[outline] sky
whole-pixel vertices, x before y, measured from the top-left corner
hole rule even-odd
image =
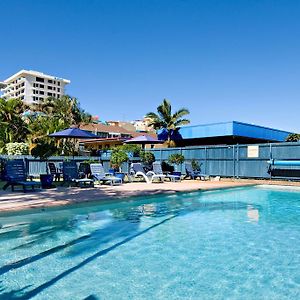
[[[130,120],[142,118],[148,111],[154,111],[165,97],[171,101],[174,110],[184,107],[189,108],[191,125],[236,120],[300,133],[300,1],[286,0],[154,0],[9,0],[0,0],[1,22],[0,81],[23,69],[34,70],[71,80],[66,93],[79,99],[82,108],[103,120]]]

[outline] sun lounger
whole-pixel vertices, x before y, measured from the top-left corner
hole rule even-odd
[[[130,173],[136,178],[142,178],[148,183],[152,183],[156,180],[161,181],[159,182],[164,182],[166,175],[162,174],[156,174],[152,171],[149,171],[146,173],[141,163],[133,163],[131,164]]]
[[[63,175],[64,183],[70,183],[74,182],[76,186],[85,187],[92,187],[94,186],[94,182],[92,179],[84,178],[79,178],[79,175],[77,165],[75,161],[71,161],[69,162],[63,162]]]
[[[155,174],[156,175],[165,175],[165,179],[166,178],[173,182],[180,181],[181,181],[181,176],[177,175],[173,175],[168,172],[165,174],[163,172],[162,167],[160,162],[154,162],[153,165],[153,171]]]
[[[49,162],[48,164],[48,168],[50,172],[50,173],[53,177],[55,181],[60,181],[61,175],[62,177],[62,172],[60,172],[53,162]]]
[[[33,177],[29,177],[29,181],[27,180],[28,176],[27,177],[24,161],[22,159],[18,159],[14,160],[7,160],[5,164],[5,178],[8,182],[4,185],[3,190],[6,190],[10,185],[13,192],[14,191],[14,187],[17,186],[21,186],[23,187],[23,191],[26,192],[28,187],[34,190],[34,188],[40,186],[40,183],[38,182],[33,181]]]
[[[94,181],[98,181],[99,183],[104,182],[102,183],[109,182],[110,184],[111,185],[122,184],[122,179],[118,177],[112,175],[108,173],[105,173],[103,166],[100,163],[90,164],[91,173],[94,180]]]
[[[201,180],[205,180],[210,179],[210,175],[204,174],[203,174],[199,171],[193,169],[192,164],[189,162],[185,162],[186,176],[185,176],[186,178],[189,177],[192,179],[200,178],[199,179]]]

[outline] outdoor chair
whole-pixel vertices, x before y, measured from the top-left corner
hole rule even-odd
[[[193,169],[191,162],[185,162],[186,175],[185,178],[189,177],[194,180],[197,178],[199,178],[201,180],[208,180],[210,179],[210,175],[204,174],[203,175],[200,171],[196,170]]]
[[[7,160],[4,168],[5,178],[8,182],[4,185],[3,190],[6,190],[10,185],[13,192],[14,191],[14,187],[17,186],[22,186],[23,190],[23,192],[26,192],[27,188],[27,187],[31,187],[33,191],[35,187],[40,186],[40,183],[38,182],[33,181],[33,177],[31,175],[28,182],[27,178],[28,178],[24,162],[22,159],[17,159],[15,160]]]
[[[78,167],[79,173],[79,177],[82,178],[89,178],[91,177],[91,173],[90,164],[85,162],[81,162],[79,165],[79,169]]]
[[[166,176],[167,175],[161,174],[156,174],[152,171],[145,172],[145,171],[141,163],[132,163],[130,169],[130,174],[134,176],[136,178],[140,178],[142,177],[147,183],[151,183],[155,180],[157,180],[163,183]]]
[[[169,172],[165,172],[165,174],[164,173],[162,169],[161,163],[159,162],[153,162],[153,171],[155,174],[156,175],[165,175],[165,177],[166,178],[173,182],[180,181],[181,181],[181,176],[177,175],[173,175]]]
[[[105,173],[103,166],[99,163],[93,163],[95,164],[90,164],[90,168],[92,177],[93,177],[94,181],[98,181],[100,185],[101,181],[102,182],[104,183],[109,181],[110,185],[122,184],[122,179],[113,175],[109,173]]]
[[[51,162],[48,163],[48,168],[50,172],[50,173],[53,177],[55,182],[56,181],[60,181],[60,180],[62,173],[56,166],[55,163]]]
[[[76,162],[75,161],[72,161],[68,162],[63,162],[63,175],[64,183],[70,183],[74,182],[76,186],[85,187],[92,187],[94,186],[94,182],[92,179],[84,178],[80,178]]]

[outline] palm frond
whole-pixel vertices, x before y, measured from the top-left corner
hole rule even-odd
[[[190,124],[190,120],[186,119],[181,119],[177,120],[174,124],[176,128],[177,127],[184,125]]]
[[[173,114],[173,118],[178,119],[183,117],[184,116],[189,114],[190,113],[188,109],[184,108],[182,108],[180,109]]]

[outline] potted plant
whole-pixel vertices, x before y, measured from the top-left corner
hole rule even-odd
[[[175,170],[177,171],[173,172],[173,175],[176,175],[181,176],[181,172],[179,171],[178,170],[178,166],[182,164],[183,163],[185,158],[184,157],[182,154],[178,153],[173,153],[175,154],[171,154],[168,158],[169,163],[174,164],[175,166]]]
[[[35,146],[31,151],[31,153],[35,158],[39,158],[41,160],[39,161],[44,161],[46,162],[50,156],[54,155],[57,150],[57,149],[53,142],[49,143],[44,141],[38,141]],[[40,174],[40,179],[42,188],[50,188],[52,187],[53,177],[52,175],[48,173],[48,169],[46,166],[46,170],[47,174]]]
[[[114,148],[112,151],[110,161],[111,167],[114,169],[115,173],[116,171],[115,176],[120,178],[123,180],[124,180],[125,174],[120,172],[122,172],[121,165],[126,162],[128,161],[128,156],[126,152],[123,149],[119,148]]]
[[[193,159],[192,158],[191,164],[194,171],[200,171],[201,168],[199,162],[197,160]]]
[[[142,162],[143,163],[145,168],[149,170],[148,171],[152,169],[152,165],[155,160],[155,157],[153,153],[148,151],[141,151],[140,154],[140,158]]]

